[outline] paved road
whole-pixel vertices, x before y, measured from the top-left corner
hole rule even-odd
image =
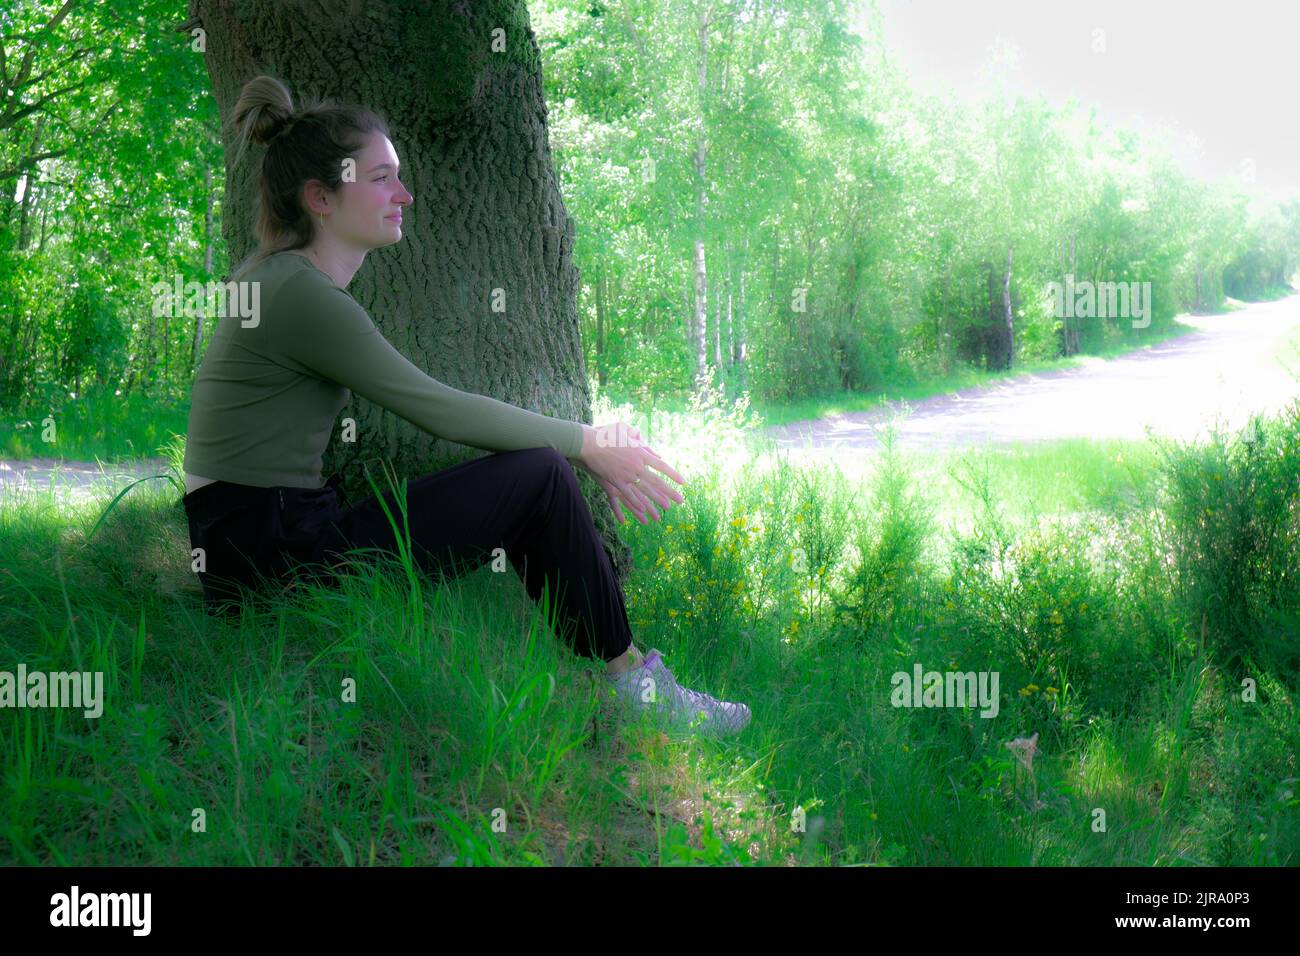
[[[1300,395],[1300,355],[1292,350],[1286,367],[1274,354],[1300,328],[1300,294],[1276,302],[1255,304],[1230,315],[1180,318],[1198,331],[1114,360],[1091,360],[1083,367],[1019,376],[1001,383],[932,397],[912,404],[893,403],[876,409],[769,427],[765,432],[779,450],[800,454],[829,456],[878,447],[881,429],[896,418],[896,444],[902,448],[931,450],[997,443],[1023,443],[1070,437],[1143,439],[1148,425],[1158,434],[1187,439],[1202,433],[1217,418],[1230,427],[1244,424],[1252,412],[1280,410]]]
[[[52,458],[37,458],[18,461],[0,459],[0,501],[21,495],[52,493],[62,500],[83,500],[106,495],[110,497],[131,481],[148,475],[165,474],[168,469],[167,460],[160,458],[139,459],[123,463],[108,463],[101,466],[94,462],[64,460]],[[166,488],[171,486],[164,478],[137,486],[141,489],[152,486]]]
[[[881,429],[894,419],[898,446],[913,449],[942,449],[994,443],[1025,443],[1066,437],[1143,438],[1148,426],[1163,435],[1188,438],[1202,432],[1217,417],[1231,427],[1241,426],[1253,412],[1278,410],[1300,395],[1300,356],[1290,352],[1289,368],[1276,357],[1280,345],[1300,329],[1300,294],[1277,302],[1256,304],[1231,315],[1181,318],[1198,331],[1115,360],[1091,360],[1083,367],[1020,376],[1002,383],[936,396],[911,404],[891,403],[876,409],[771,427],[764,431],[777,450],[814,461],[825,458],[845,463],[859,452],[878,448]],[[0,461],[0,500],[23,491],[50,489],[79,498],[118,490],[134,478],[167,471],[164,459],[140,459],[130,463],[105,465],[45,458],[22,461]]]

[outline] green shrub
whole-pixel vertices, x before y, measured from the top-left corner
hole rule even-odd
[[[837,611],[851,622],[855,634],[862,638],[888,623],[898,626],[900,617],[907,618],[917,608],[916,597],[923,583],[922,557],[933,530],[933,510],[914,486],[914,479],[887,439],[871,487],[871,493],[861,521],[854,530],[855,558],[850,565],[845,586],[836,607]]]
[[[1189,628],[1203,632],[1221,664],[1237,678],[1260,668],[1278,667],[1293,675],[1300,660],[1300,402],[1280,418],[1267,421],[1256,419],[1236,439],[1217,430],[1205,444],[1161,445],[1165,498],[1163,537],[1175,567],[1177,597]]]

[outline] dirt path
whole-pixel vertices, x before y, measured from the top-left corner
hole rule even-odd
[[[810,458],[850,459],[860,451],[878,448],[881,429],[895,418],[898,446],[911,449],[943,449],[995,443],[1023,443],[1070,437],[1143,439],[1148,427],[1163,435],[1189,439],[1202,431],[1218,417],[1231,428],[1242,425],[1253,412],[1276,411],[1300,395],[1300,356],[1290,353],[1289,370],[1277,356],[1281,344],[1300,328],[1300,294],[1277,302],[1255,304],[1231,315],[1181,318],[1200,331],[1114,360],[1090,360],[1084,367],[1020,376],[1002,383],[931,397],[909,406],[894,402],[876,409],[771,427],[764,431],[779,451]],[[93,462],[41,458],[21,461],[0,461],[0,497],[51,489],[80,499],[117,491],[132,479],[166,472],[165,459],[157,458],[101,466]]]
[[[52,458],[35,458],[17,461],[0,459],[0,501],[16,495],[53,492],[56,496],[81,500],[106,494],[110,497],[131,481],[148,475],[165,474],[169,465],[163,458],[145,458],[123,463],[107,463],[102,466],[95,462],[69,461]],[[165,478],[142,484],[141,489],[148,486],[169,487]]]
[[[1071,437],[1142,439],[1150,426],[1158,434],[1186,439],[1203,432],[1217,417],[1230,427],[1244,424],[1252,412],[1276,411],[1300,395],[1300,354],[1281,361],[1275,353],[1300,325],[1300,294],[1281,301],[1256,304],[1230,315],[1180,318],[1199,331],[1117,359],[1090,361],[1083,367],[1020,376],[1001,383],[932,397],[912,404],[908,415],[903,403],[891,403],[876,409],[771,427],[764,432],[782,452],[830,454],[878,447],[881,428],[897,415],[896,440],[899,447],[930,450],[996,443],[1024,443]]]

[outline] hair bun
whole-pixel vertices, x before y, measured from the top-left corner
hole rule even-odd
[[[260,110],[253,109],[246,120],[250,125],[250,139],[261,145],[266,145],[286,130],[293,120],[292,112],[281,109],[278,104],[267,103],[261,106]],[[256,118],[251,114],[257,112]]]
[[[298,118],[299,114],[285,114],[277,112],[268,114],[269,135],[261,142],[268,143],[287,131]]]
[[[234,110],[233,120],[240,137],[264,145],[283,132],[296,119],[290,94],[285,85],[273,77],[262,75],[247,82],[242,89]]]

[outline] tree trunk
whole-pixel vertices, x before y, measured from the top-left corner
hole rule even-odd
[[[694,307],[694,291],[695,273],[692,265],[689,261],[687,264],[683,303],[684,327],[684,334],[694,360],[695,354],[694,349],[696,325]]]
[[[693,283],[693,308],[691,314],[691,341],[695,358],[695,378],[697,390],[701,389],[705,380],[705,370],[707,363],[707,336],[706,332],[707,310],[707,274],[705,264],[704,242],[697,238],[694,244]]]
[[[445,383],[552,416],[590,422],[590,400],[576,302],[579,274],[572,258],[575,229],[561,198],[549,144],[540,52],[524,0],[350,2],[331,5],[191,0],[190,13],[207,32],[206,65],[226,136],[241,84],[264,70],[285,80],[298,107],[315,96],[370,106],[386,118],[414,200],[406,215],[404,241],[370,253],[348,288],[390,342],[422,370]],[[340,415],[356,421],[356,442],[334,441],[324,454],[324,471],[341,473],[345,492],[355,500],[370,492],[364,469],[383,487],[382,458],[407,480],[485,453],[440,439],[355,395]],[[228,140],[223,235],[233,264],[253,250],[254,180],[263,150],[251,147],[236,167]],[[584,470],[577,473],[619,578],[625,581],[631,563],[604,494]],[[504,296],[505,312],[492,312],[494,296]],[[461,288],[470,290],[467,309],[457,302]],[[394,64],[401,64],[400,82],[394,82]]]
[[[213,188],[212,169],[210,164],[205,166],[205,188],[206,200],[205,223],[205,246],[204,259],[205,281],[211,279],[214,265],[214,206],[215,198]],[[204,321],[203,310],[196,310],[195,330],[191,351],[191,369],[196,369],[199,363],[204,331]]]
[[[694,164],[697,178],[696,191],[696,239],[694,245],[695,296],[694,323],[697,390],[701,392],[705,384],[705,371],[708,359],[707,344],[707,323],[708,309],[706,264],[704,242],[705,226],[706,150],[704,130],[705,102],[707,95],[707,20],[705,11],[701,11],[697,32],[699,57],[697,76],[698,83],[700,128],[697,136]]]
[[[734,275],[735,265],[729,241],[726,248],[726,280],[725,341],[726,371],[729,376],[734,367]],[[719,364],[722,368],[722,361],[720,356]]]
[[[18,246],[19,251],[25,251],[30,243],[30,232],[31,212],[34,205],[37,186],[41,171],[40,166],[34,164],[26,170],[22,201],[20,211]],[[31,149],[29,155],[39,155],[46,117],[42,115],[37,119]]]
[[[156,319],[151,309],[146,324],[146,337],[145,358],[140,371],[139,380],[144,383],[152,384],[155,379],[156,352],[155,341]]]
[[[739,265],[738,274],[738,302],[736,335],[733,347],[734,351],[734,363],[739,370],[738,389],[743,392],[747,387],[746,334],[746,308],[745,285],[748,244],[748,239],[746,238]]]
[[[952,285],[952,257],[948,256],[945,263],[944,293],[942,299],[938,345],[941,365],[944,374],[951,373],[955,357],[955,345],[953,331],[953,311],[957,307],[953,300]]]
[[[1015,360],[1015,340],[1014,317],[1011,294],[1012,248],[1009,246],[1003,284],[1003,301],[1005,313],[1005,317],[1007,344],[1007,361],[1006,368],[1012,368]]]
[[[992,371],[999,367],[999,337],[997,333],[999,321],[998,310],[995,304],[997,295],[995,270],[991,261],[985,261],[984,265],[987,287],[987,297],[983,307],[986,313],[986,324],[984,328],[984,346],[985,370]]]
[[[713,306],[713,364],[719,384],[723,383],[723,374],[724,370],[721,351],[721,332],[723,317],[722,299],[723,295],[724,273],[716,269],[712,272],[713,286],[712,296]]]
[[[596,341],[595,348],[598,383],[602,391],[606,385],[605,350],[605,324],[606,302],[605,294],[606,282],[606,274],[602,271],[595,282],[597,323],[596,328]]]
[[[45,248],[47,237],[47,224],[50,203],[46,202],[41,204],[40,221],[40,237],[38,245],[38,252],[43,252]]]
[[[1065,356],[1076,355],[1079,351],[1079,332],[1077,316],[1073,319],[1069,317],[1073,310],[1073,303],[1064,303],[1064,296],[1062,301],[1066,306],[1064,310],[1067,316],[1063,317],[1064,326]],[[1072,233],[1070,240],[1070,264],[1069,275],[1075,278],[1071,281],[1078,281],[1077,272],[1077,235]],[[1067,294],[1072,290],[1066,289],[1063,294]]]
[[[712,346],[713,330],[716,326],[716,310],[717,284],[716,269],[706,269],[705,278],[705,285],[704,336],[704,351],[706,359],[706,368],[710,365],[716,365],[712,358]],[[710,374],[710,384],[712,384],[712,374]]]
[[[35,189],[35,182],[36,168],[28,169],[23,184],[23,197],[20,205],[18,251],[26,251],[29,241],[29,224],[30,210]]]

